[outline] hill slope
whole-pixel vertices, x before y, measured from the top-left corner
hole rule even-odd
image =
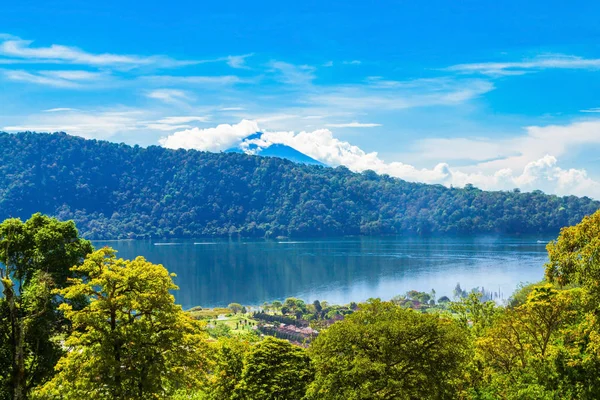
[[[144,148],[78,138],[63,134],[0,134],[0,219],[12,216],[26,218],[38,211],[76,221],[82,233],[89,238],[162,237],[184,237],[237,234],[256,237],[410,233],[427,234],[497,233],[557,233],[561,226],[574,224],[600,207],[600,203],[587,198],[547,196],[541,193],[485,192],[474,188],[460,189],[412,183],[369,172],[354,174],[347,169],[297,164],[286,160],[231,153],[213,153],[167,149],[155,146]]]

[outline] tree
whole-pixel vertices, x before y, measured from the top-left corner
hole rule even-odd
[[[209,398],[215,400],[220,400],[231,399],[235,392],[236,387],[241,380],[244,366],[244,359],[250,348],[249,342],[235,338],[227,339],[223,338],[218,340],[215,356],[215,360],[214,371],[209,382]]]
[[[458,389],[457,384],[463,367],[469,355],[468,336],[463,328],[454,322],[435,315],[423,314],[375,299],[360,305],[358,310],[321,333],[310,346],[309,351],[316,370],[315,380],[308,389],[307,399],[413,399],[422,398],[451,399],[456,398]]]
[[[272,302],[272,307],[277,311],[281,309],[282,307],[282,303],[280,301],[276,300]]]
[[[583,321],[577,315],[577,308],[581,310],[579,300],[582,296],[581,289],[558,290],[547,284],[540,284],[532,288],[524,288],[528,293],[525,303],[505,310],[487,327],[475,341],[477,358],[484,367],[483,372],[483,380],[492,391],[494,397],[509,398],[546,398],[544,397],[530,397],[523,394],[535,387],[538,392],[550,398],[596,398],[600,393],[596,392],[591,396],[582,396],[585,391],[597,386],[597,361],[592,374],[579,367],[581,351],[586,351],[585,344],[590,342],[590,337],[578,338],[579,325]],[[594,351],[589,351],[585,357],[589,364],[595,358]],[[576,377],[574,382],[567,383],[570,377]],[[593,380],[589,380],[586,376],[594,376]],[[571,391],[580,385],[576,392]]]
[[[579,284],[587,288],[592,296],[596,299],[595,303],[599,305],[600,294],[600,210],[585,218],[577,225],[563,228],[557,240],[550,242],[547,246],[549,261],[546,265],[546,277],[551,282],[555,282],[560,285]]]
[[[232,312],[235,314],[242,312],[243,307],[241,304],[237,303],[230,303],[227,308]]]
[[[94,398],[99,399],[135,399],[160,398],[173,394],[178,387],[194,389],[200,385],[206,366],[206,350],[205,335],[198,324],[175,303],[170,291],[177,289],[164,266],[152,264],[140,256],[131,261],[116,258],[114,249],[104,248],[87,256],[82,265],[73,267],[73,272],[89,278],[70,279],[71,285],[58,292],[67,299],[74,299],[83,295],[89,299],[89,304],[82,309],[76,309],[65,303],[59,307],[72,322],[74,328],[64,344],[69,350],[57,365],[57,375],[48,383],[42,387],[39,393],[42,397],[66,399]]]
[[[291,344],[287,341],[270,337],[254,346],[246,356],[241,382],[236,390],[237,399],[252,400],[256,399],[267,400],[301,400],[304,396],[307,385],[311,382],[313,375],[309,358],[304,349]]]
[[[73,265],[80,264],[85,256],[93,250],[89,241],[80,238],[73,222],[63,222],[37,213],[24,223],[18,219],[9,219],[0,224],[0,279],[2,283],[4,299],[0,299],[0,317],[4,326],[4,337],[0,344],[0,352],[11,359],[3,368],[0,394],[18,400],[25,399],[33,387],[49,378],[61,353],[60,347],[50,339],[64,328],[65,322],[55,311],[59,300],[52,295],[52,289],[63,287]]]
[[[315,300],[313,303],[313,305],[315,309],[316,312],[319,313],[322,311],[322,307],[320,302],[318,301],[320,300]]]

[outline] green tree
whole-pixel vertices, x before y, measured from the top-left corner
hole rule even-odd
[[[241,304],[237,303],[230,303],[227,308],[232,312],[235,314],[236,314],[242,311],[243,307]]]
[[[176,304],[170,291],[177,289],[164,266],[152,264],[140,256],[131,261],[116,258],[114,249],[104,248],[87,256],[82,265],[73,267],[73,272],[85,275],[88,279],[72,279],[70,286],[58,292],[67,299],[74,299],[83,295],[89,298],[89,304],[79,311],[68,304],[63,304],[59,307],[72,322],[73,330],[64,344],[69,350],[57,365],[57,375],[38,392],[42,398],[78,399],[86,398],[107,399],[132,399],[165,398],[181,387],[192,389],[199,387],[206,367],[206,347],[205,336],[199,323],[195,321]]]
[[[568,332],[580,323],[577,316],[577,308],[581,310],[579,300],[582,294],[580,289],[558,290],[547,284],[542,284],[531,288],[523,288],[528,292],[526,300],[523,304],[513,308],[508,308],[487,326],[476,340],[476,359],[483,368],[483,385],[494,397],[515,399],[526,398],[597,398],[598,393],[590,397],[583,396],[572,391],[577,386],[566,382],[564,377],[576,375],[582,387],[593,387],[585,377],[585,371],[573,369],[584,342],[576,339],[575,331]],[[476,389],[482,384],[474,382],[472,386]],[[589,353],[588,360],[594,353]]]
[[[322,311],[322,307],[321,304],[318,299],[316,300],[314,300],[313,305],[315,309],[316,312],[319,313]]]
[[[3,297],[0,301],[0,319],[3,325],[0,346],[0,354],[11,361],[2,364],[0,396],[17,400],[26,399],[32,388],[52,376],[55,363],[61,355],[61,348],[51,338],[64,328],[65,322],[55,310],[59,300],[52,295],[52,289],[63,287],[73,265],[80,264],[86,255],[93,250],[90,242],[79,238],[78,232],[72,221],[64,222],[39,214],[34,214],[26,223],[18,219],[9,219],[0,224],[0,278],[3,289]]]
[[[435,315],[423,314],[375,299],[360,305],[358,310],[321,333],[310,346],[309,351],[316,370],[315,380],[309,388],[307,398],[314,399],[456,399],[462,369],[470,354],[468,336],[463,328],[453,321]]]
[[[253,400],[257,399],[266,400],[301,400],[304,396],[307,385],[312,381],[313,373],[309,358],[304,349],[291,344],[287,341],[271,337],[267,338],[253,347],[246,357],[241,381],[236,390],[236,399]]]
[[[275,311],[279,311],[282,307],[283,305],[280,301],[276,300],[272,302],[272,306]]]
[[[546,278],[551,281],[563,286],[571,284],[583,285],[595,299],[594,303],[596,307],[600,307],[600,210],[590,216],[586,217],[577,225],[563,228],[557,240],[550,242],[547,246],[549,261],[546,265]]]
[[[210,379],[209,386],[210,399],[215,400],[222,400],[231,399],[235,392],[236,387],[242,379],[242,375],[244,366],[244,359],[250,348],[250,343],[237,337],[228,339],[221,339],[216,343],[217,348],[215,354],[213,372]]]

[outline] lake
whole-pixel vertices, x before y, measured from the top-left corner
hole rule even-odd
[[[190,240],[150,241],[144,240],[94,241],[96,247],[107,245],[116,249],[120,258],[132,258],[140,254],[153,263],[162,264],[177,275],[175,282],[181,289],[175,293],[177,302],[186,308],[198,305],[206,307],[223,306],[233,302],[249,305],[259,305],[266,301],[283,300],[287,297],[297,297],[311,302],[316,299],[338,304],[363,301],[372,297],[387,299],[412,289],[429,292],[435,288],[438,297],[444,295],[451,297],[457,282],[465,289],[482,287],[493,292],[499,292],[506,300],[520,282],[534,282],[543,279],[543,265],[547,259],[545,244],[552,238],[492,237],[383,238],[359,237],[337,239],[268,241],[260,240]]]

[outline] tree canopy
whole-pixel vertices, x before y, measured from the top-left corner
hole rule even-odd
[[[140,257],[130,261],[116,258],[114,249],[104,248],[89,255],[81,266],[73,266],[73,271],[87,277],[72,279],[69,286],[58,292],[67,299],[74,299],[83,295],[89,299],[89,304],[82,309],[75,309],[68,302],[59,306],[74,326],[64,344],[69,350],[57,365],[57,373],[52,380],[40,389],[39,397],[53,399],[80,399],[85,398],[126,400],[131,399],[166,398],[180,388],[199,388],[206,371],[206,347],[205,336],[198,322],[194,321],[175,304],[171,290],[177,289],[164,266],[153,264]]]
[[[390,302],[373,300],[359,306],[358,310],[341,321],[334,324],[317,337],[310,347],[310,354],[316,370],[315,380],[309,388],[308,397],[312,399],[410,399],[421,398],[454,399],[458,391],[458,380],[470,354],[466,331],[453,321],[434,315],[421,314],[409,309],[404,309]]]

